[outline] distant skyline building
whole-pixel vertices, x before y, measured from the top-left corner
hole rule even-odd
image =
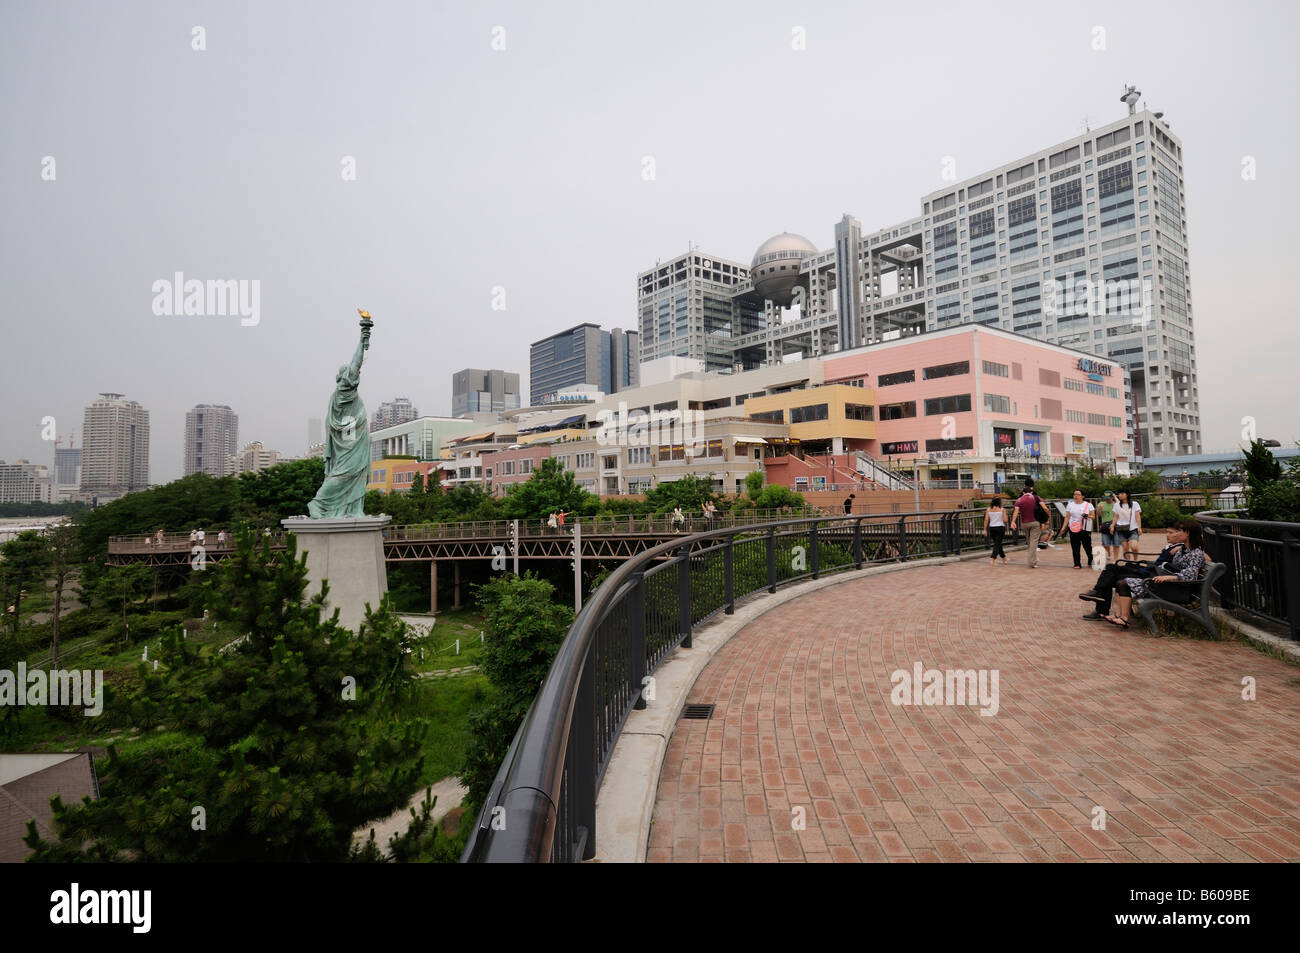
[[[452,385],[452,417],[459,417],[477,413],[498,413],[521,408],[520,374],[497,369],[488,370],[473,368],[467,368],[453,374]]]
[[[309,450],[319,444],[322,444],[324,439],[323,432],[323,420],[320,418],[309,418],[307,422],[307,446]]]
[[[55,502],[55,488],[54,479],[48,467],[20,459],[11,464],[0,459],[0,503],[10,503]]]
[[[530,406],[545,403],[545,396],[576,384],[590,384],[607,395],[639,385],[639,332],[619,329],[604,332],[597,324],[586,322],[533,343],[530,348]]]
[[[371,433],[379,430],[409,422],[418,418],[420,414],[408,397],[398,397],[393,400],[381,403],[377,411],[372,415],[369,428]]]
[[[372,462],[395,456],[412,456],[420,460],[437,460],[448,440],[456,436],[484,429],[484,424],[473,420],[444,417],[423,416],[414,420],[373,432],[370,436]]]
[[[199,404],[187,412],[185,424],[184,459],[184,476],[202,472],[214,477],[223,477],[230,474],[230,457],[238,450],[238,415],[227,405]]]
[[[673,356],[703,361],[708,370],[726,373],[783,363],[969,324],[986,325],[1083,351],[1115,364],[1132,397],[1127,423],[1139,456],[1199,454],[1201,438],[1181,143],[1159,113],[1134,109],[1141,93],[1127,86],[1122,97],[1128,115],[963,180],[921,197],[915,218],[866,234],[857,220],[846,213],[834,229],[834,246],[823,250],[799,234],[781,233],[761,244],[748,266],[693,248],[636,276],[641,361]]]
[[[235,475],[247,472],[257,472],[275,466],[279,463],[294,459],[283,455],[276,450],[266,449],[260,441],[253,441],[246,444],[238,451],[228,455],[228,467],[230,475]]]
[[[81,477],[82,450],[72,446],[73,438],[69,436],[67,448],[62,446],[63,438],[58,438],[55,443],[54,462],[55,501],[65,501],[73,499],[79,490]]]
[[[150,434],[149,411],[134,400],[128,400],[120,393],[103,392],[100,398],[85,408],[83,419],[82,469],[80,495],[82,499],[102,501],[147,488],[149,484],[149,456]]]

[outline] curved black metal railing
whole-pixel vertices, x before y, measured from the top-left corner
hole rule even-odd
[[[1204,531],[1206,552],[1213,561],[1223,563],[1227,570],[1216,585],[1224,609],[1240,609],[1289,627],[1291,639],[1300,640],[1300,523],[1248,520],[1218,511],[1203,511],[1194,515]]]
[[[734,527],[695,534],[657,545],[624,562],[592,595],[570,629],[499,770],[461,860],[469,862],[574,862],[595,856],[595,797],[620,731],[633,709],[645,708],[644,682],[678,646],[690,647],[693,628],[719,612],[731,614],[738,598],[764,590],[773,593],[784,584],[862,565],[955,554],[985,546],[982,509],[896,515],[793,518],[758,526]]]

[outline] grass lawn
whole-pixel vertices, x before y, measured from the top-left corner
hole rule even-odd
[[[412,658],[413,667],[418,673],[473,665],[477,665],[482,652],[480,633],[484,628],[481,615],[469,610],[457,610],[440,614],[428,637],[416,643]],[[455,641],[460,640],[460,651],[457,655]]]

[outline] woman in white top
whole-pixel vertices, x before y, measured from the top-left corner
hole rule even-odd
[[[1092,504],[1085,500],[1082,490],[1076,489],[1070,502],[1066,504],[1066,522],[1070,538],[1074,569],[1081,569],[1080,549],[1087,553],[1089,569],[1093,567],[1093,559],[1091,539],[1091,521],[1094,511]]]
[[[1121,547],[1123,555],[1137,558],[1141,525],[1140,513],[1141,509],[1140,504],[1131,500],[1128,490],[1120,490],[1116,492],[1114,511],[1114,537]]]
[[[996,565],[999,555],[1002,560],[1002,564],[1006,566],[1006,556],[1002,546],[1002,541],[1006,531],[1006,513],[1000,497],[994,497],[986,511],[984,526],[984,535],[992,539],[992,546],[990,558],[992,565]]]

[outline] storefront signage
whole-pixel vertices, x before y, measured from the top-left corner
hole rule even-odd
[[[1077,364],[1077,368],[1089,375],[1090,379],[1099,380],[1112,375],[1112,366],[1089,358],[1079,358]]]
[[[1023,446],[1030,457],[1039,457],[1041,452],[1040,449],[1041,432],[1027,431],[1023,431]]]
[[[882,444],[881,449],[882,453],[888,455],[892,455],[912,453],[917,453],[919,441],[913,440],[911,441],[902,441]]]
[[[1014,447],[1016,442],[1016,431],[1013,429],[1001,428],[993,427],[994,443],[995,447],[1000,448]]]

